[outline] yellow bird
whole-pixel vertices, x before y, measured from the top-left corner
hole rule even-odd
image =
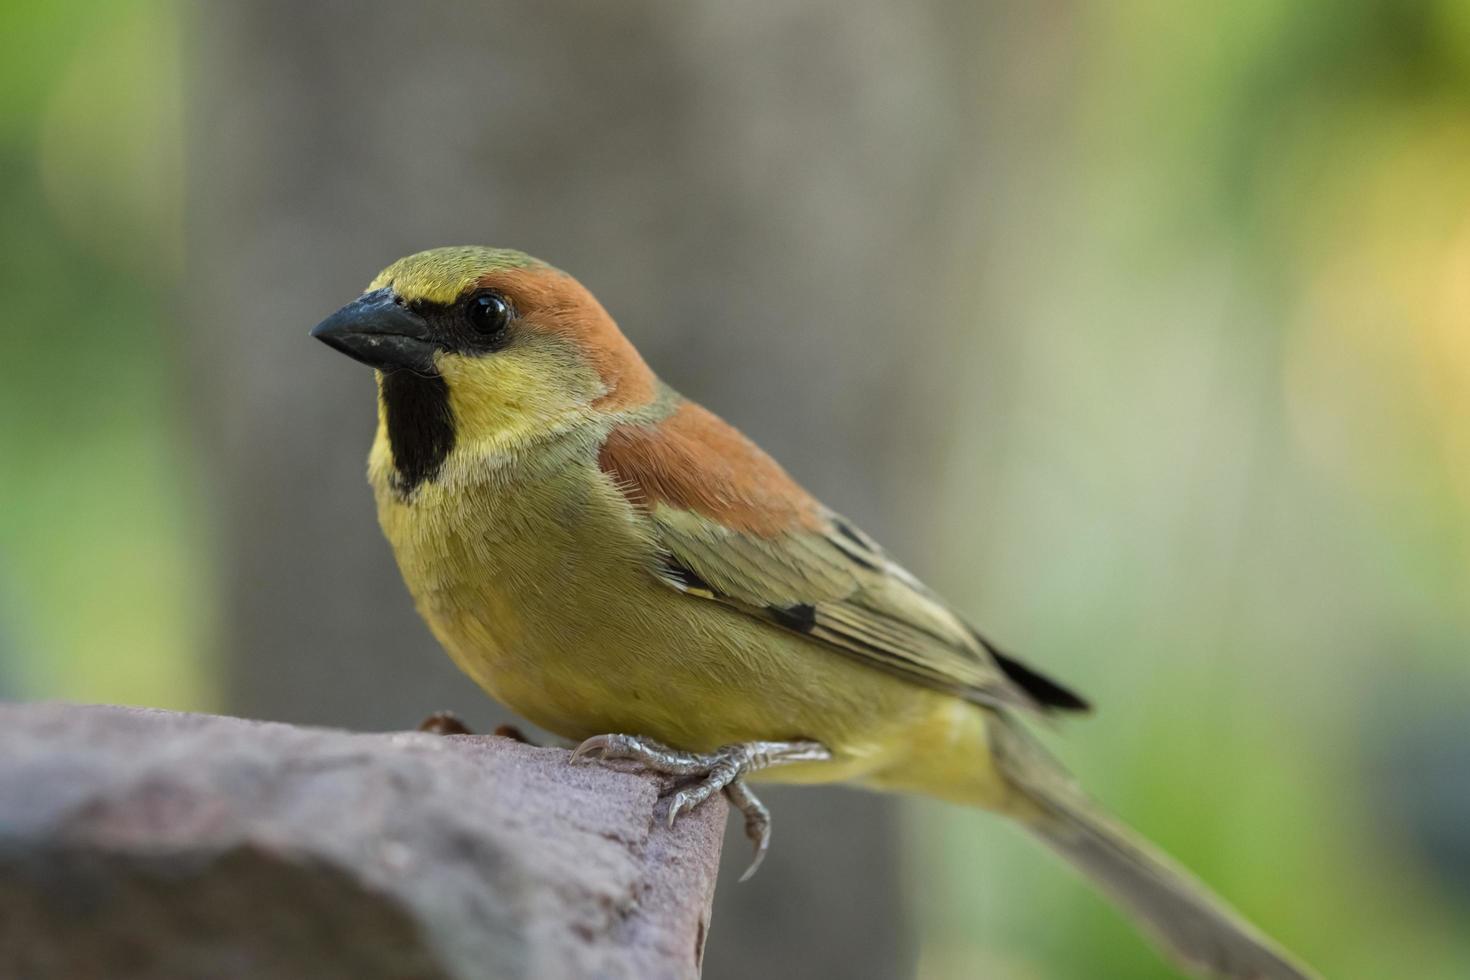
[[[1094,880],[1192,973],[1229,978],[1303,978],[1313,975],[1166,857],[1106,815],[1023,729],[1022,716],[1087,709],[1083,698],[998,650],[863,532],[805,492],[779,465],[733,427],[660,382],[596,299],[569,275],[518,251],[452,246],[419,253],[392,263],[359,298],[317,325],[312,335],[377,370],[379,423],[368,466],[382,526],[419,611],[454,661],[488,693],[543,728],[582,743],[573,757],[632,759],[681,780],[668,819],[722,792],[743,815],[760,863],[769,839],[770,816],[746,784],[748,778],[805,783],[847,781],[875,789],[914,792],[1000,812],[1017,820]]]

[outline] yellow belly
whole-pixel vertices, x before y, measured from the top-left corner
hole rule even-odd
[[[854,780],[882,788],[914,790],[987,806],[1004,793],[986,750],[984,710],[972,704],[905,682],[717,603],[679,593],[653,578],[654,545],[637,514],[587,459],[512,481],[458,474],[421,486],[412,501],[399,501],[372,465],[380,518],[419,611],[458,666],[495,698],[548,731],[576,740],[604,732],[636,733],[694,752],[749,740],[815,739],[833,751],[834,760],[768,770],[767,779],[804,782]]]

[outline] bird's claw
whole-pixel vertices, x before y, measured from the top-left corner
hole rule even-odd
[[[753,842],[754,856],[750,864],[738,880],[744,882],[752,878],[764,860],[769,847],[771,834],[771,820],[769,811],[742,780],[736,779],[725,788],[725,794],[730,803],[743,813],[746,836]]]
[[[675,792],[669,802],[667,822],[671,829],[678,819],[717,793],[723,792],[731,804],[744,815],[746,834],[755,848],[755,858],[739,880],[745,881],[752,877],[768,851],[771,832],[771,814],[744,782],[743,776],[761,769],[794,762],[823,761],[831,758],[830,752],[819,743],[808,741],[738,743],[703,754],[683,752],[639,736],[606,733],[586,739],[573,751],[570,761],[575,763],[585,758],[594,758],[599,761],[634,760],[648,770],[693,782]]]
[[[672,797],[668,815],[668,824],[671,829],[678,817],[683,813],[692,810],[716,793],[728,788],[736,780],[736,769],[732,766],[725,766],[718,763],[700,781],[689,787],[680,790]]]
[[[607,735],[597,735],[589,738],[580,743],[573,751],[569,760],[569,764],[574,764],[595,752],[600,754],[596,757],[600,760],[606,760],[608,742],[615,736]]]

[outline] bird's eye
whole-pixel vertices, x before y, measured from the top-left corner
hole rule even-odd
[[[503,297],[494,293],[481,293],[468,300],[466,315],[470,324],[477,333],[484,336],[493,336],[502,332],[508,327],[513,315],[510,305]]]

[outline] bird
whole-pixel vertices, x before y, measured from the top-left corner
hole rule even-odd
[[[768,852],[772,820],[750,782],[843,783],[943,799],[1011,817],[1095,882],[1188,974],[1211,977],[1298,980],[1316,975],[1086,793],[1027,727],[1038,720],[1090,709],[1085,697],[999,649],[852,522],[826,507],[739,430],[661,381],[589,290],[562,270],[514,249],[458,246],[429,249],[392,262],[356,298],[317,324],[310,335],[376,371],[378,424],[367,462],[378,518],[417,610],[454,662],[487,693],[541,728],[578,743],[571,760],[626,760],[672,778],[668,822],[722,793],[742,816],[755,853],[747,878]]]

